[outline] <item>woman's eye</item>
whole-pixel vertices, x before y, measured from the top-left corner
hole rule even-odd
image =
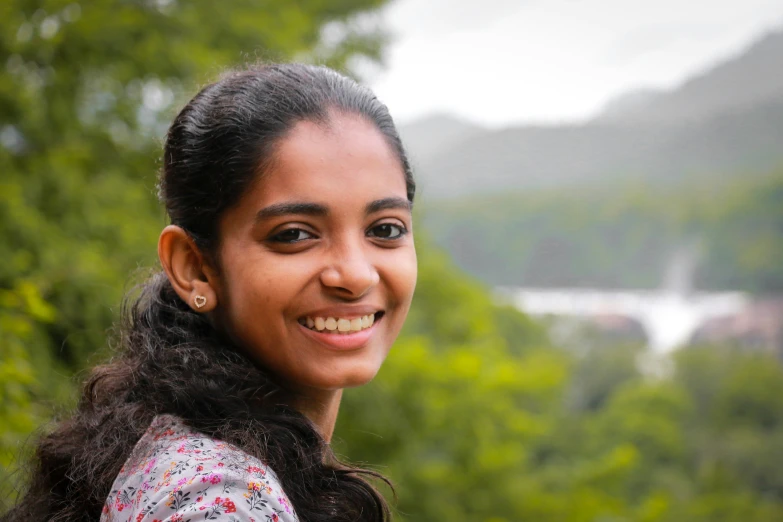
[[[293,229],[288,229],[278,233],[271,237],[271,240],[280,243],[294,243],[315,237],[312,234],[302,229],[292,228]]]
[[[389,223],[385,223],[383,224],[377,225],[371,228],[368,234],[370,236],[382,239],[397,239],[404,235],[407,231],[403,226]]]

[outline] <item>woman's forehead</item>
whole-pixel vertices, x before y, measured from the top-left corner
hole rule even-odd
[[[307,121],[299,122],[276,147],[275,158],[256,186],[257,196],[266,201],[295,198],[312,200],[370,200],[398,196],[406,197],[407,191],[402,164],[382,133],[371,123],[358,116],[350,115],[337,115],[326,125]]]

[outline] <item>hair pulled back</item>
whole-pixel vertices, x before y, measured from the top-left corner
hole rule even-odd
[[[297,122],[304,121],[327,124],[335,111],[359,115],[375,125],[400,160],[405,176],[408,200],[413,201],[415,189],[410,167],[392,119],[387,109],[370,90],[328,68],[298,64],[282,64],[233,73],[199,92],[174,120],[167,137],[160,194],[172,223],[188,231],[202,250],[210,251],[216,247],[218,219],[226,209],[234,205],[249,186],[274,160],[275,147]]]
[[[384,498],[362,477],[379,474],[341,464],[310,421],[298,412],[275,401],[279,386],[224,336],[178,297],[164,273],[158,272],[125,301],[119,332],[119,352],[108,364],[94,368],[86,383],[76,412],[39,441],[30,487],[15,508],[1,517],[4,521],[39,520],[62,521],[97,521],[115,477],[156,414],[176,414],[197,431],[233,444],[264,461],[275,471],[301,521],[383,521],[390,517]],[[218,222],[225,211],[233,206],[274,161],[275,147],[299,121],[328,124],[331,115],[341,112],[362,116],[380,131],[401,162],[409,200],[413,201],[415,186],[404,150],[388,110],[368,89],[326,67],[297,64],[276,64],[232,72],[202,89],[177,115],[167,134],[159,194],[172,223],[186,230],[203,252],[219,262]]]

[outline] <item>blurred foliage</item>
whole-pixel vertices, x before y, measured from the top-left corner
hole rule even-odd
[[[423,219],[434,238],[452,254],[460,267],[491,284],[537,287],[560,286],[627,288],[657,288],[661,286],[676,256],[694,254],[699,264],[693,283],[700,289],[742,290],[757,293],[783,292],[783,265],[777,261],[783,254],[783,174],[782,170],[763,176],[751,176],[722,183],[683,183],[675,189],[652,188],[647,185],[619,185],[612,189],[536,191],[438,202],[430,205]]]
[[[587,350],[552,348],[542,326],[511,309],[494,304],[488,290],[464,275],[418,230],[420,271],[417,295],[406,328],[375,383],[346,393],[334,445],[353,460],[377,466],[397,484],[399,520],[569,521],[578,522],[770,521],[783,519],[783,370],[773,358],[711,346],[679,352],[670,378],[651,380],[638,373],[635,348],[593,346]],[[58,409],[73,403],[73,375],[100,357],[129,273],[154,261],[156,235],[164,222],[153,191],[162,130],[185,95],[224,67],[257,57],[318,60],[345,69],[361,59],[377,60],[385,37],[373,27],[371,13],[383,0],[230,2],[148,0],[72,2],[9,0],[0,5],[0,56],[6,72],[0,76],[0,353],[0,484],[16,486],[15,459],[23,442]],[[777,285],[779,271],[763,260],[774,254],[776,229],[767,219],[781,196],[777,181],[721,200],[704,222],[733,232],[714,244],[741,268],[713,272],[716,280],[747,273],[747,284]],[[562,226],[573,237],[586,231],[591,217],[603,214],[631,230],[647,230],[642,251],[667,240],[656,226],[678,228],[690,218],[691,204],[679,207],[681,216],[646,223],[647,216],[663,216],[653,200],[641,198],[585,210],[553,200],[531,198],[511,226],[528,232]],[[471,223],[457,221],[462,248],[477,249],[487,237]],[[543,257],[536,263],[567,274],[577,269],[567,257]],[[554,225],[532,213],[556,202],[564,217]],[[596,250],[592,262],[612,266],[613,254]],[[609,237],[623,245],[630,236],[621,229]],[[623,262],[650,260],[650,256],[629,253]],[[745,231],[760,230],[768,240],[751,237]],[[496,225],[508,226],[499,206]],[[502,274],[507,262],[491,265]]]

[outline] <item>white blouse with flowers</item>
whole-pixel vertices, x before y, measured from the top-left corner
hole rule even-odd
[[[115,481],[102,513],[101,522],[182,522],[207,520],[229,522],[296,522],[297,518],[273,471],[262,462],[236,447],[194,431],[175,416],[161,415],[155,418],[150,427],[137,444]]]

